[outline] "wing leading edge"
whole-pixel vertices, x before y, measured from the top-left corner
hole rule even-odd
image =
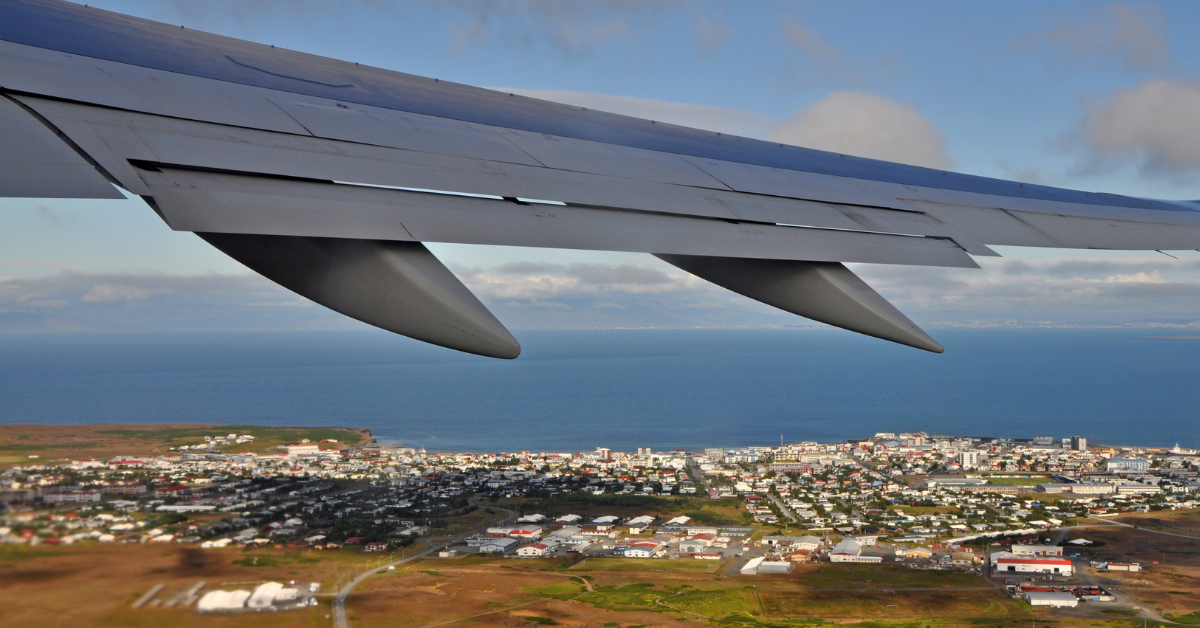
[[[110,182],[144,198],[174,230],[192,231],[256,271],[305,296],[364,322],[444,346],[496,357],[516,357],[517,341],[419,242],[447,242],[647,252],[723,287],[807,318],[938,353],[942,347],[843,266],[840,262],[975,267],[971,255],[996,255],[987,245],[1153,250],[1200,248],[1200,203],[1141,199],[1036,186],[858,158],[661,124],[340,62],[141,20],[55,0],[0,0],[0,132],[12,150],[0,158],[0,196],[120,198]]]

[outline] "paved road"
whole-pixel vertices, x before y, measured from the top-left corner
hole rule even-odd
[[[774,492],[768,490],[763,492],[780,510],[782,514],[792,522],[797,522],[798,519],[792,510],[777,497]]]
[[[449,539],[438,539],[436,544],[431,542],[428,549],[403,559],[383,564],[376,568],[368,570],[345,585],[336,595],[333,605],[333,616],[335,628],[349,628],[349,622],[346,610],[346,600],[353,589],[371,576],[382,571],[386,571],[389,567],[403,564],[425,556],[444,547],[456,544],[461,542],[481,529],[495,525],[502,525],[517,518],[517,512],[494,506],[488,507],[507,513],[505,519],[497,523],[488,523],[478,529],[469,531]],[[476,498],[472,497],[469,503],[475,506]]]
[[[1092,586],[1099,586],[1110,592],[1114,597],[1117,603],[1126,605],[1129,609],[1138,609],[1138,617],[1152,621],[1167,623],[1173,623],[1166,620],[1159,613],[1149,606],[1118,589],[1119,583],[1100,578],[1095,573],[1088,571],[1089,564],[1086,560],[1076,559],[1073,566],[1077,577]]]
[[[705,482],[703,472],[691,457],[689,455],[686,465],[690,478],[699,491],[706,494],[708,491],[707,483]]]

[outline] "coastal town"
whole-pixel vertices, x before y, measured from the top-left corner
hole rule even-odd
[[[749,580],[792,577],[813,566],[842,564],[986,578],[1011,598],[1036,608],[1147,611],[1118,586],[1122,579],[1154,572],[1158,561],[1138,561],[1102,535],[1122,530],[1118,517],[1194,512],[1200,499],[1200,453],[1175,446],[1162,448],[1095,446],[1084,437],[979,438],[923,433],[885,433],[838,443],[799,442],[757,447],[617,451],[603,447],[581,452],[437,452],[367,439],[352,445],[335,438],[303,439],[252,452],[253,433],[214,430],[169,444],[160,454],[47,460],[32,454],[0,471],[0,544],[46,550],[84,545],[189,547],[205,553],[270,551],[371,557],[391,570],[411,552],[426,562],[556,560],[562,565],[626,563],[651,572],[690,562],[719,577]],[[198,583],[172,590],[147,590],[129,605],[137,609],[174,608],[210,613],[294,610],[324,605],[322,582],[263,582],[237,590]]]

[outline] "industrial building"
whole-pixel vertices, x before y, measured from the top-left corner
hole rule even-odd
[[[197,603],[197,611],[201,613],[221,613],[276,610],[283,608],[294,608],[306,605],[309,601],[311,595],[302,596],[299,589],[276,582],[266,582],[255,587],[253,591],[241,590],[228,591],[216,590],[208,592]],[[317,590],[317,584],[311,584],[308,590],[309,594]]]
[[[1035,544],[1027,544],[1013,543],[1011,552],[1019,556],[1050,557],[1055,557],[1060,558],[1064,555],[1062,546]]]
[[[1028,573],[1070,576],[1074,574],[1071,560],[1060,558],[1022,556],[1011,552],[996,552],[991,555],[993,571],[998,572]]]
[[[1044,592],[1030,591],[1024,593],[1024,598],[1032,606],[1067,607],[1075,608],[1079,603],[1078,599],[1074,594],[1067,592]]]
[[[762,561],[757,565],[756,573],[761,574],[785,574],[790,573],[794,566],[793,562],[787,561]]]
[[[252,592],[243,590],[229,591],[215,590],[209,592],[202,597],[197,604],[197,611],[201,613],[230,612],[242,611]]]
[[[829,558],[831,562],[845,563],[878,563],[882,562],[882,556],[866,556],[862,555],[863,544],[854,539],[846,539],[837,544],[829,553]]]
[[[488,538],[478,545],[478,552],[486,554],[504,554],[514,549],[518,545],[518,540],[511,538]]]

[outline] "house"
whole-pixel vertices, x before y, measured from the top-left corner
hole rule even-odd
[[[709,543],[703,540],[689,539],[680,542],[679,547],[680,554],[691,554],[703,552],[709,548]]]
[[[381,542],[378,541],[374,542],[370,542],[366,544],[363,551],[368,552],[382,552],[388,550],[388,544],[385,542]]]
[[[516,552],[519,557],[538,557],[545,556],[549,547],[548,545],[541,543],[532,543],[527,545],[519,547]]]

